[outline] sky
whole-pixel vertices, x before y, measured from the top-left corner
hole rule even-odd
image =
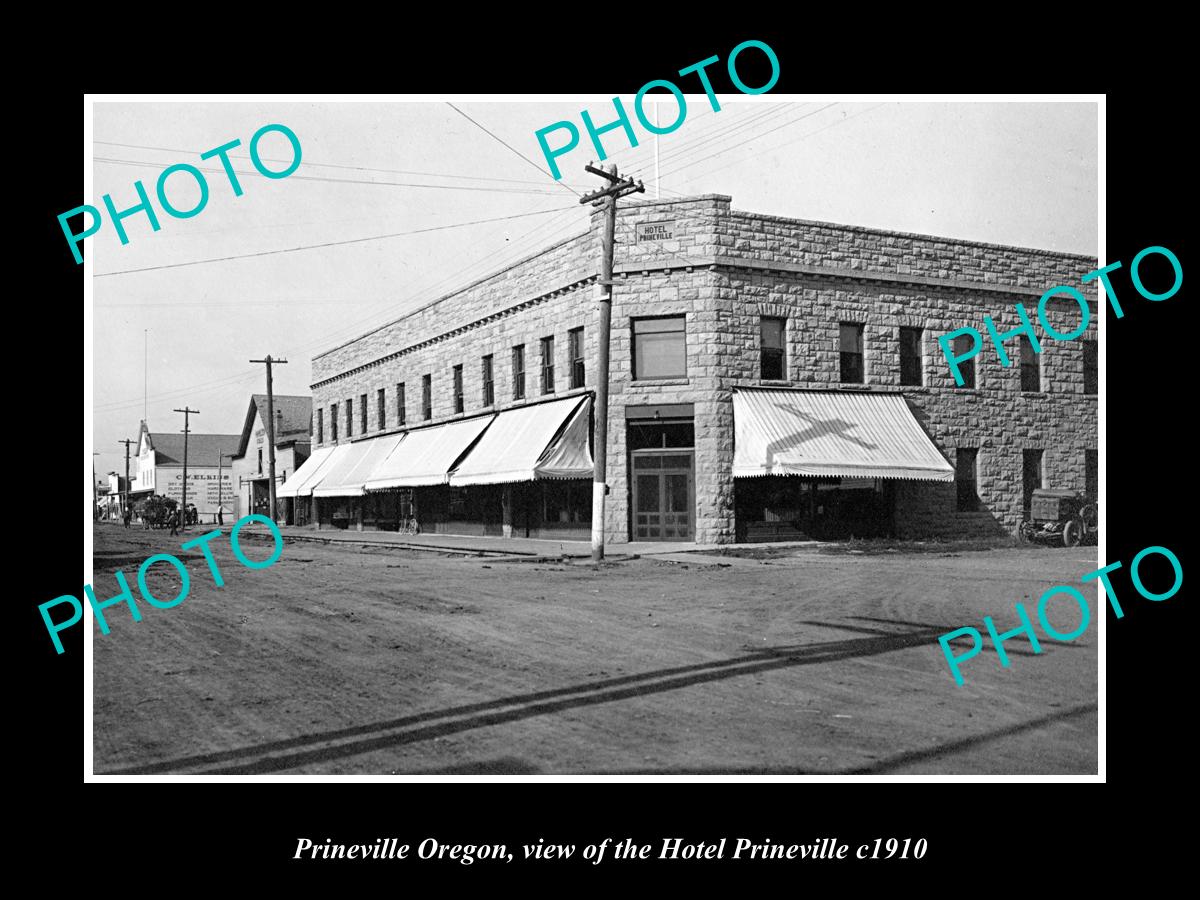
[[[138,203],[134,182],[140,178],[155,206],[161,228],[155,233],[142,212],[124,219],[129,243],[122,245],[108,217],[85,251],[91,261],[94,310],[93,435],[97,474],[124,470],[123,438],[136,439],[144,407],[151,432],[182,431],[184,405],[201,411],[190,420],[193,433],[240,433],[251,394],[265,391],[265,367],[248,362],[269,355],[289,361],[273,370],[276,393],[308,395],[313,356],[586,228],[589,209],[576,196],[599,185],[582,167],[597,158],[580,121],[584,108],[598,125],[614,118],[611,98],[589,96],[552,102],[394,102],[97,102],[93,108],[93,196],[80,200],[101,208],[106,193],[119,211]],[[702,94],[690,96],[681,127],[658,139],[658,188],[663,198],[708,193],[731,194],[734,210],[1097,255],[1097,108],[1095,103],[848,102],[720,95],[716,113]],[[154,196],[161,170],[186,162],[204,170],[210,191],[206,207],[189,219],[170,218]],[[289,126],[301,143],[301,165],[286,179],[259,176],[247,154],[251,136],[265,124]],[[634,149],[620,128],[602,136],[610,159],[655,195],[655,141],[630,113],[639,145]],[[549,174],[534,132],[566,119],[582,131],[581,145],[557,159],[564,178],[557,183]],[[272,131],[257,148],[266,165],[280,171],[293,158],[287,138]],[[242,145],[229,152],[245,193],[235,197],[218,161],[199,154],[238,138]],[[168,199],[180,210],[195,206],[200,190],[185,172],[167,180]],[[658,120],[669,124],[679,113],[665,94]]]

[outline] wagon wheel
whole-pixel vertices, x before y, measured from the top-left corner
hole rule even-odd
[[[1071,548],[1076,547],[1081,543],[1085,528],[1083,520],[1079,518],[1069,520],[1063,525],[1062,534],[1063,546]]]
[[[1080,519],[1083,521],[1089,531],[1095,531],[1098,523],[1098,507],[1096,503],[1091,503],[1082,507],[1079,514]]]

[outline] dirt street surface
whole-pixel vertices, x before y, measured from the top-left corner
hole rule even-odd
[[[235,561],[226,535],[213,543],[225,586],[218,589],[200,552],[180,552],[181,538],[102,524],[94,532],[97,599],[117,595],[116,569],[124,571],[136,596],[137,565],[155,552],[175,553],[188,563],[192,592],[180,606],[161,611],[138,599],[144,620],[134,624],[124,605],[109,608],[110,635],[94,627],[94,756],[96,773],[354,774],[1087,773],[1097,772],[1097,612],[1084,636],[1069,644],[1044,640],[1037,656],[1024,637],[1008,642],[1011,668],[1002,668],[991,645],[963,666],[965,686],[955,686],[936,636],[992,614],[1001,632],[1019,625],[1012,603],[1023,599],[1031,612],[1043,590],[1097,568],[1096,548],[1027,548],[957,553],[829,554],[806,548],[765,560],[705,557],[686,562],[640,559],[605,563],[537,563],[288,542],[274,567],[253,571]],[[166,600],[177,595],[180,579],[161,563],[147,577],[152,592]],[[1062,599],[1051,605],[1051,621],[1064,633],[1075,629],[1079,613]],[[270,538],[243,544],[254,560],[269,556]]]

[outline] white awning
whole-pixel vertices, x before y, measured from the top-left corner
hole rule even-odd
[[[590,478],[593,474],[593,461],[589,444],[591,398],[578,396],[544,403],[531,404],[501,412],[470,452],[450,476],[450,485],[481,485],[533,480],[537,478]]]
[[[493,414],[456,421],[437,426],[410,431],[383,462],[377,465],[365,483],[366,491],[398,487],[423,486],[448,483],[448,472],[497,416]]]
[[[363,496],[364,484],[374,471],[395,449],[404,437],[402,433],[349,444],[349,451],[327,474],[313,492],[316,497],[339,496]]]
[[[309,457],[277,490],[277,496],[286,497],[307,496],[312,493],[312,485],[318,481],[334,453],[336,447],[324,447],[314,450]]]
[[[902,395],[823,391],[738,389],[733,393],[735,444],[733,477],[791,474],[822,477],[882,478],[952,482],[956,473],[911,413]]]

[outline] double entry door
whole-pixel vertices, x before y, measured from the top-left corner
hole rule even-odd
[[[691,450],[638,450],[632,452],[633,473],[632,488],[634,540],[691,541],[694,534],[694,456]]]

